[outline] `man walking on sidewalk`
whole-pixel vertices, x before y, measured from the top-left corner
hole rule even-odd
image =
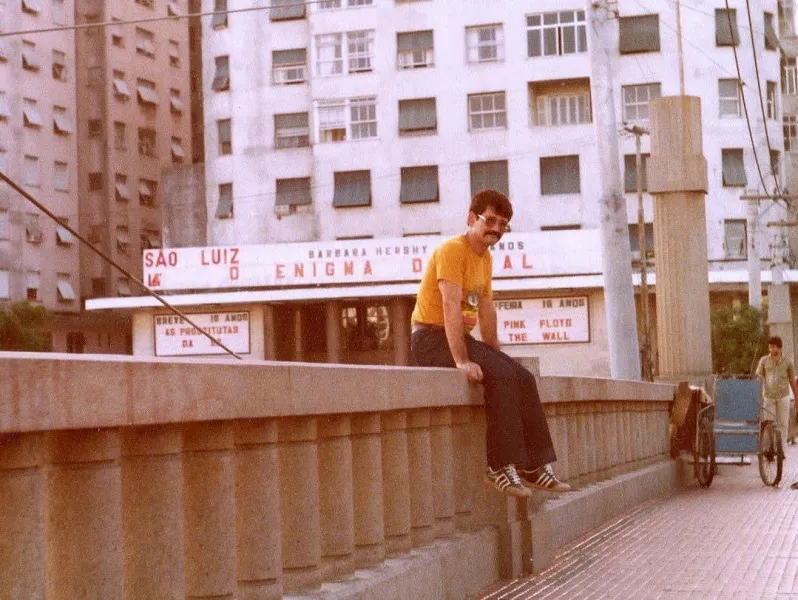
[[[556,458],[547,423],[540,400],[534,375],[499,349],[496,313],[492,298],[492,262],[489,248],[498,242],[509,226],[513,213],[512,205],[506,195],[494,190],[481,190],[472,199],[467,218],[468,227],[465,233],[446,240],[431,255],[422,279],[412,317],[411,350],[418,366],[458,368],[464,372],[471,383],[483,383],[487,426],[487,462],[486,483],[509,495],[524,497],[531,496],[530,488],[557,492],[570,491],[570,486],[556,478],[550,465]],[[469,334],[478,321],[483,342],[475,339]]]

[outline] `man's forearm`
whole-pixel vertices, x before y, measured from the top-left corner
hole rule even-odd
[[[455,307],[444,305],[444,324],[447,341],[456,366],[457,365],[470,361],[465,344],[462,316],[459,306]]]

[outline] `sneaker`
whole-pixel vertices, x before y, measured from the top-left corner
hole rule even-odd
[[[524,487],[514,465],[509,465],[493,470],[488,466],[485,477],[485,483],[508,495],[518,497],[531,497],[531,492]]]
[[[533,471],[528,471],[522,470],[518,472],[522,483],[528,488],[556,492],[566,492],[571,491],[571,487],[568,483],[560,481],[554,473],[550,465],[545,465]]]

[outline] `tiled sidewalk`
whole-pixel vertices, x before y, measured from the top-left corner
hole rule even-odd
[[[484,600],[537,599],[719,599],[760,599],[773,600],[798,599],[798,493],[788,486],[798,478],[798,446],[789,446],[781,488],[767,488],[760,479],[755,457],[749,466],[719,465],[719,471],[710,489],[692,487],[671,497],[649,503],[587,535],[564,550],[551,568],[537,576],[496,585],[479,597]]]

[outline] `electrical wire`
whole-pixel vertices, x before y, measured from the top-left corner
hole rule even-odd
[[[67,224],[63,222],[53,213],[26,191],[0,171],[0,179],[8,185],[52,220],[68,231],[77,239],[95,253],[103,260],[118,270],[131,280],[136,283],[146,292],[157,300],[173,313],[185,321],[210,340],[213,344],[218,346],[237,359],[242,360],[242,357],[230,349],[218,339],[214,337],[204,329],[192,321],[188,316],[165,300],[161,295],[147,287],[144,283],[123,267],[118,264]]]

